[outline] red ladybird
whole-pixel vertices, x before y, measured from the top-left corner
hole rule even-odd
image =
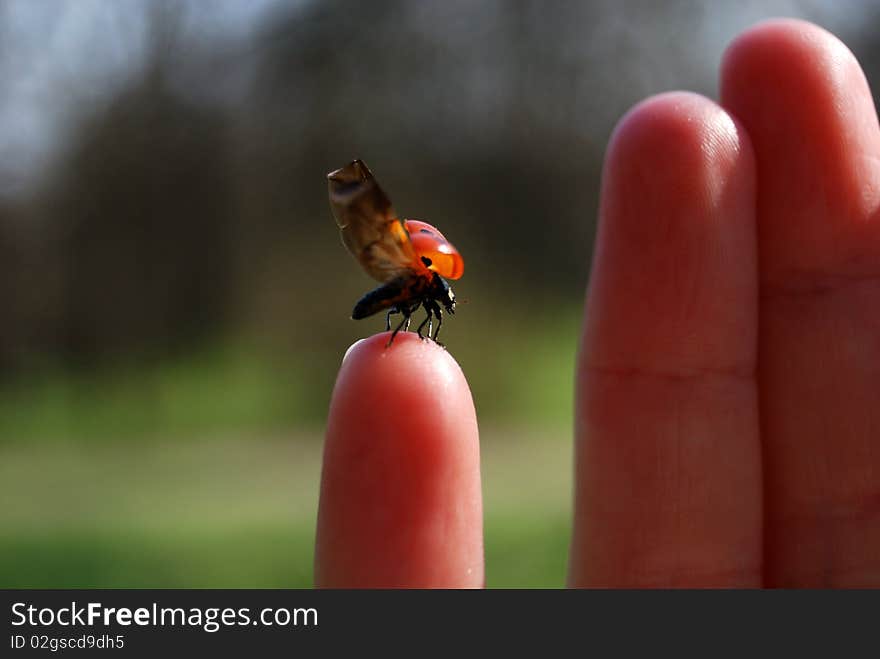
[[[464,272],[464,261],[454,246],[433,225],[417,220],[401,220],[393,209],[389,200],[362,161],[356,160],[346,166],[328,174],[329,200],[345,245],[370,276],[383,284],[364,295],[353,308],[352,319],[361,319],[387,309],[386,330],[390,330],[390,316],[394,313],[403,313],[403,319],[391,335],[389,346],[400,329],[408,330],[412,315],[421,305],[428,315],[416,330],[421,339],[423,326],[428,325],[427,337],[436,341],[442,322],[441,305],[449,314],[454,314],[455,296],[446,279],[459,279]],[[433,318],[437,318],[437,327],[432,336]]]

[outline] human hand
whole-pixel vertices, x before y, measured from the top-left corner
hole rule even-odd
[[[880,585],[880,131],[868,86],[854,57],[837,39],[812,24],[773,20],[745,32],[729,47],[721,69],[721,105],[689,92],[664,94],[637,105],[618,123],[604,165],[600,221],[577,367],[575,501],[569,580],[571,586],[672,587],[839,587]],[[317,535],[315,582],[320,587],[480,587],[483,583],[482,521],[477,421],[466,380],[449,352],[405,332],[385,351],[385,333],[354,344],[345,358],[334,391],[327,430]]]

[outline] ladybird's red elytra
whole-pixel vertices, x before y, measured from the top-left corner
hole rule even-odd
[[[398,331],[409,329],[412,314],[421,306],[428,315],[415,331],[423,339],[422,330],[427,323],[427,336],[436,342],[442,323],[442,309],[454,315],[455,296],[446,279],[459,279],[464,271],[464,262],[459,252],[436,227],[419,220],[401,220],[394,210],[389,199],[378,185],[366,164],[357,159],[345,166],[328,174],[328,187],[330,206],[340,231],[343,243],[370,276],[383,284],[364,295],[355,305],[351,318],[361,319],[387,309],[386,330],[390,330],[390,315],[401,312],[403,319],[390,336],[389,347]],[[432,335],[434,318],[438,323]]]
[[[414,248],[420,259],[426,258],[432,263],[427,267],[447,279],[458,280],[464,273],[464,263],[463,259],[455,247],[434,227],[426,222],[415,220],[406,220],[404,224]]]

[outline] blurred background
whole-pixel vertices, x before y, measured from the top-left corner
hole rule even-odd
[[[716,96],[719,57],[731,37],[761,18],[783,14],[814,20],[845,40],[874,81],[880,80],[880,7],[874,2],[588,2],[253,0],[0,0],[0,540],[0,587],[310,587],[322,436],[330,394],[342,354],[354,340],[383,329],[382,317],[356,322],[348,318],[355,299],[374,285],[342,246],[327,204],[326,173],[358,157],[367,162],[401,214],[434,222],[466,257],[466,275],[454,288],[465,304],[444,327],[444,340],[469,377],[481,426],[488,586],[562,586],[569,537],[573,361],[590,262],[602,155],[615,121],[634,103],[651,93],[685,88]]]

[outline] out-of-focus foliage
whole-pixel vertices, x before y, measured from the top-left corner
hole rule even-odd
[[[354,339],[382,329],[383,319],[348,320],[354,301],[373,284],[343,248],[328,209],[325,174],[357,157],[366,160],[401,214],[435,223],[463,253],[467,271],[455,287],[462,306],[444,327],[444,339],[468,376],[482,427],[488,585],[562,585],[567,547],[573,364],[593,237],[604,150],[618,117],[645,96],[670,89],[689,89],[713,96],[721,52],[736,34],[764,16],[792,15],[818,21],[845,40],[880,89],[880,12],[874,2],[821,0],[722,3],[637,1],[275,0],[5,0],[0,3],[0,495],[0,586],[310,586],[321,430],[340,357]]]
[[[403,215],[425,218],[440,226],[466,256],[467,270],[458,295],[500,319],[493,329],[456,335],[456,324],[469,325],[467,305],[447,330],[451,347],[489,341],[492,332],[530,333],[528,324],[509,325],[527,309],[539,307],[538,325],[579,306],[588,272],[602,154],[615,120],[638,99],[672,87],[712,93],[719,52],[732,35],[772,8],[707,6],[700,3],[524,2],[260,2],[249,11],[233,2],[68,3],[59,16],[39,3],[10,2],[0,10],[0,74],[14,92],[32,72],[42,81],[43,123],[53,125],[42,166],[20,172],[12,158],[0,168],[8,179],[0,190],[0,378],[6,381],[49,367],[89,372],[131,363],[134,367],[180,357],[210,341],[243,336],[274,360],[280,355],[326,387],[341,351],[355,337],[378,329],[382,321],[353,323],[346,318],[354,299],[372,285],[341,247],[327,208],[324,174],[357,156],[367,160]],[[870,72],[878,65],[875,33],[858,31],[859,5],[836,9],[819,2],[795,7],[804,15],[837,20]],[[33,20],[66,34],[70,50],[87,54],[112,41],[120,63],[114,68],[97,58],[70,69],[46,56]],[[21,121],[19,104],[0,115]],[[224,30],[208,29],[225,16]]]

